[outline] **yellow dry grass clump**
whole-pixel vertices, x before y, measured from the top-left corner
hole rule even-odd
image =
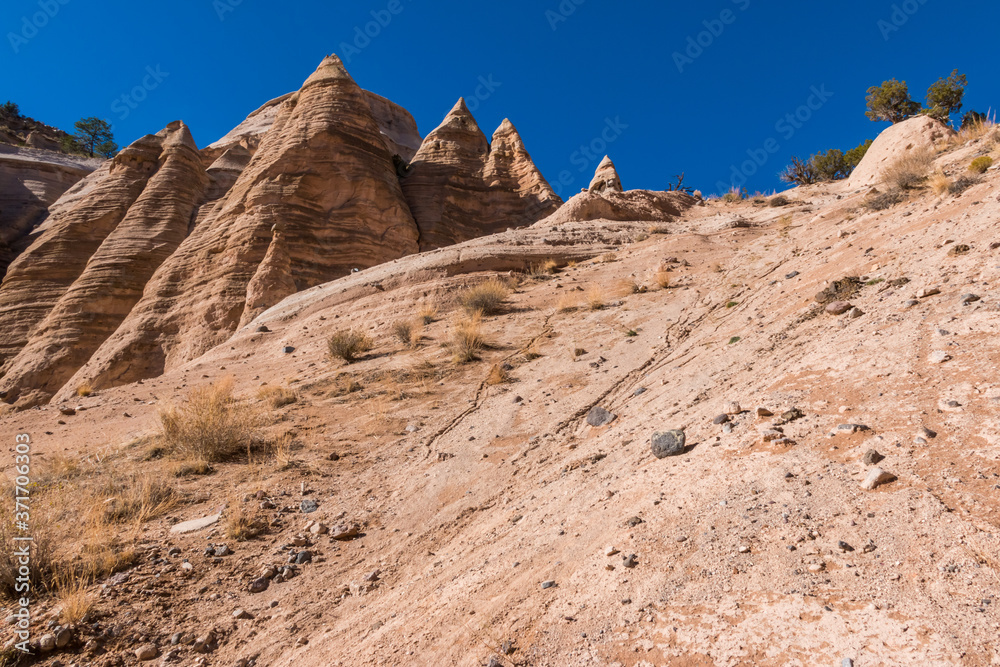
[[[459,363],[466,363],[477,360],[481,351],[487,346],[482,331],[482,314],[476,311],[456,322],[451,335],[451,347],[454,359]]]
[[[260,387],[257,393],[258,399],[268,404],[273,408],[277,409],[298,402],[298,393],[293,389],[288,387],[270,386]]]
[[[933,160],[932,154],[926,150],[913,150],[892,162],[883,172],[883,181],[892,187],[901,190],[914,189],[922,183],[931,167]]]
[[[328,338],[328,349],[332,357],[351,363],[357,360],[361,355],[370,351],[374,346],[373,340],[364,333],[356,330],[337,330]]]
[[[225,379],[215,384],[193,390],[184,404],[160,410],[161,439],[168,452],[181,459],[214,463],[233,459],[248,453],[262,442],[259,431],[264,424],[265,416],[258,407],[233,396],[232,379]]]
[[[464,291],[459,297],[459,302],[464,310],[471,315],[477,313],[486,316],[493,315],[501,312],[502,308],[510,294],[510,290],[506,284],[497,278],[492,278]]]
[[[605,306],[605,298],[603,290],[599,285],[594,284],[588,288],[585,294],[585,300],[589,309],[593,311],[602,310]]]

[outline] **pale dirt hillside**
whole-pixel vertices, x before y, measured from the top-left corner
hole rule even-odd
[[[292,296],[198,360],[159,378],[2,417],[0,435],[11,447],[19,430],[33,434],[35,462],[61,463],[64,486],[43,492],[49,504],[103,473],[146,470],[177,486],[182,502],[134,530],[119,527],[120,547],[136,544],[136,565],[89,587],[94,609],[72,629],[72,642],[39,664],[133,665],[138,649],[168,665],[662,665],[679,666],[820,665],[1000,665],[1000,384],[996,372],[1000,315],[1000,176],[994,168],[961,194],[936,195],[926,184],[889,210],[871,213],[860,206],[869,192],[829,183],[790,190],[786,207],[751,201],[695,205],[677,198],[678,215],[666,222],[575,221],[561,214],[530,227],[395,261]],[[290,386],[298,401],[276,409],[268,433],[291,433],[294,445],[276,459],[216,464],[212,475],[171,477],[171,459],[148,460],[161,409],[226,376],[255,404],[260,387]],[[460,290],[495,275],[518,284],[502,312],[481,322],[490,345],[477,362],[456,365],[446,345],[458,323]],[[368,332],[377,345],[357,363],[333,362],[325,349],[331,332],[352,327]],[[314,556],[290,579],[250,593],[263,568],[307,548]],[[816,294],[845,277],[858,277],[850,313],[825,314]],[[982,139],[937,155],[937,165],[955,180],[975,156],[996,149]],[[439,309],[413,349],[393,339],[392,323],[415,318],[426,303]],[[656,459],[649,446],[654,432],[685,428],[688,448],[681,456]],[[226,535],[232,516],[260,514],[269,531],[243,542]],[[865,454],[874,449],[895,481],[867,491]],[[222,509],[222,522],[186,535],[171,534],[170,525]],[[341,541],[305,529],[307,520],[360,529],[357,538]],[[41,624],[66,609],[65,598],[35,603]],[[585,419],[595,405],[618,415],[611,424],[592,428]],[[514,273],[556,258],[558,272]],[[506,368],[509,382],[488,382],[495,365]],[[206,546],[225,543],[232,555],[205,555]],[[301,513],[303,499],[319,503],[316,513]],[[580,198],[565,210],[590,210]]]

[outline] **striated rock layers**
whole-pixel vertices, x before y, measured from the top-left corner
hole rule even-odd
[[[594,177],[588,189],[590,193],[604,194],[610,192],[623,192],[623,187],[619,176],[615,166],[610,157],[605,156],[597,169]]]
[[[228,339],[236,329],[292,294],[403,256],[531,223],[553,212],[561,203],[532,161],[512,124],[505,120],[489,142],[461,101],[435,132],[422,143],[413,117],[401,107],[358,87],[335,55],[326,58],[298,91],[265,104],[219,142],[199,152],[185,124],[176,121],[157,134],[141,138],[64,193],[21,245],[27,248],[12,264],[0,287],[0,398],[21,408],[71,396],[82,383],[100,389],[154,376],[191,360]]]
[[[26,247],[29,235],[35,226],[44,219],[48,208],[71,187],[99,167],[104,160],[77,157],[47,150],[24,148],[0,144],[0,279],[14,258]],[[34,132],[28,136],[40,136]]]
[[[120,324],[140,297],[150,276],[187,236],[195,210],[203,200],[209,180],[187,126],[176,121],[155,136],[144,137],[126,149],[79,188],[55,205],[36,242],[14,263],[0,290],[0,335],[5,361],[1,388],[22,405],[45,400],[58,390]]]
[[[167,368],[187,362],[227,339],[237,327],[292,293],[417,251],[417,229],[403,198],[392,159],[365,96],[336,56],[329,56],[296,94],[284,100],[253,158],[223,200],[152,277],[141,299],[117,331],[63,389],[67,394],[76,384],[87,381],[98,387],[119,384],[157,375]]]
[[[362,93],[377,124],[383,141],[391,155],[399,155],[406,163],[412,160],[422,141],[415,119],[406,109],[377,94],[363,90]],[[273,125],[283,102],[292,97],[296,93],[289,93],[269,101],[253,112],[241,123],[223,137],[202,150],[203,159],[210,164],[233,146],[240,146],[252,153],[256,152],[264,135]]]
[[[532,223],[554,212],[562,203],[534,164],[514,126],[506,119],[489,142],[461,98],[441,124],[425,138],[402,182],[406,198],[420,231],[420,249],[426,251]]]

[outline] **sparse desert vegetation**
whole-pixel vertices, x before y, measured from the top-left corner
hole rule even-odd
[[[373,349],[374,343],[370,337],[362,332],[353,330],[336,330],[328,339],[328,349],[331,356],[347,363],[353,363],[362,355]]]
[[[494,315],[501,312],[510,293],[509,287],[503,282],[495,277],[463,291],[458,298],[463,309],[469,314],[479,313],[484,316]]]

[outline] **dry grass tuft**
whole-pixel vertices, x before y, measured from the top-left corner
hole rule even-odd
[[[571,293],[565,293],[560,296],[556,307],[558,312],[565,313],[573,312],[577,310],[579,303],[577,297]]]
[[[83,383],[76,388],[76,394],[80,397],[87,397],[93,394],[93,390],[92,386],[88,383]]]
[[[598,285],[595,284],[588,288],[585,294],[585,300],[588,307],[591,311],[596,311],[604,309],[606,304],[603,289]]]
[[[395,338],[402,344],[411,348],[415,347],[419,341],[420,337],[420,332],[419,327],[414,326],[412,322],[405,320],[400,320],[392,324],[392,332]]]
[[[936,195],[940,196],[948,192],[952,183],[950,179],[941,171],[937,171],[929,178],[929,185],[934,193]]]
[[[554,260],[550,259],[541,263],[533,264],[529,267],[529,275],[538,277],[539,276],[550,276],[556,274],[558,271],[558,263]]]
[[[276,467],[280,470],[284,470],[293,467],[295,463],[294,457],[292,451],[292,447],[294,439],[290,433],[286,433],[270,442],[270,452],[274,459]]]
[[[297,402],[299,397],[295,390],[287,387],[267,386],[260,388],[257,393],[258,399],[270,404],[272,408],[277,409]]]
[[[913,150],[897,159],[886,168],[883,173],[883,181],[894,189],[902,190],[913,189],[917,187],[925,180],[933,161],[933,155],[928,150]]]
[[[485,381],[488,386],[495,386],[508,383],[512,381],[507,369],[504,364],[494,364],[490,370]]]
[[[88,583],[85,577],[74,576],[72,572],[60,572],[56,577],[58,593],[58,605],[61,610],[59,618],[60,622],[65,625],[75,625],[84,621],[88,616],[94,605],[94,598],[88,591]]]
[[[250,502],[245,503],[233,495],[229,500],[223,517],[225,532],[227,538],[242,542],[258,536],[266,531],[267,523],[261,512]]]
[[[655,275],[655,281],[658,286],[662,289],[669,289],[671,282],[671,277],[669,272],[665,271],[658,271]]]
[[[626,296],[643,293],[645,289],[639,285],[637,281],[632,278],[622,278],[615,282],[616,292],[622,296]]]
[[[457,321],[451,334],[451,348],[455,361],[459,363],[467,363],[477,360],[481,351],[487,346],[482,331],[482,315],[477,311]]]
[[[233,396],[232,379],[225,379],[215,384],[193,390],[183,405],[170,407],[160,411],[161,433],[162,441],[169,452],[183,459],[210,463],[229,460],[249,451],[261,441],[259,430],[264,425],[264,416],[258,408]]]
[[[180,495],[172,485],[164,481],[159,475],[134,473],[120,476],[112,472],[106,476],[101,485],[96,491],[93,502],[102,508],[103,521],[109,524],[144,523],[164,515],[180,504]]]
[[[370,351],[374,346],[373,340],[364,333],[354,330],[338,330],[332,334],[328,340],[328,348],[332,357],[351,363],[357,360],[359,356]]]
[[[418,317],[422,322],[426,327],[436,321],[438,314],[438,308],[433,304],[423,303],[418,311]]]
[[[510,293],[510,289],[507,284],[496,278],[492,278],[480,284],[465,290],[459,297],[459,302],[466,312],[471,315],[478,313],[482,316],[494,315],[501,311]]]

